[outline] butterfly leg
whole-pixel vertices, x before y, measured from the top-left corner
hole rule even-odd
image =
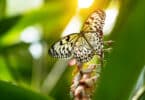
[[[115,42],[112,40],[107,40],[109,41],[104,41],[104,45],[106,46],[110,46]]]
[[[101,66],[103,66],[104,62],[105,62],[104,57],[104,53],[109,53],[113,50],[112,49],[110,46],[115,42],[111,40],[107,41],[104,41],[104,44],[105,48],[103,48],[101,54],[99,56]]]
[[[104,41],[104,46],[108,47],[104,49],[103,48],[103,52],[105,52],[110,53],[112,49],[110,46],[113,46],[111,45],[115,42],[111,40],[107,41]]]
[[[104,52],[102,49],[99,55],[98,53],[99,65],[102,66],[103,66]]]
[[[112,49],[111,47],[109,48],[103,49],[104,52],[110,53]]]

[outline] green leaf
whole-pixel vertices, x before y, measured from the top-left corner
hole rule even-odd
[[[11,18],[5,18],[2,20],[0,20],[0,34],[1,32],[0,36],[4,35],[4,34],[10,30],[15,24],[16,26],[16,24],[19,20],[21,18],[20,14],[19,16],[9,17]]]
[[[140,74],[143,69],[145,62],[145,11],[142,9],[145,9],[145,2],[144,0],[140,0],[140,2],[134,3],[134,1],[130,0],[128,0],[127,4],[122,4],[121,12],[120,16],[123,17],[119,19],[123,19],[122,22],[119,21],[120,24],[117,23],[116,26],[117,28],[113,31],[112,36],[112,38],[115,42],[115,46],[113,47],[113,51],[109,60],[107,61],[108,63],[103,70],[102,74],[101,75],[101,80],[97,91],[95,95],[95,100],[130,100],[130,97],[133,90],[137,82],[138,78]],[[129,4],[134,4],[131,6],[127,5]],[[127,14],[125,10],[129,11],[128,12]]]
[[[12,85],[11,83],[0,81],[0,99],[3,100],[53,100],[51,97],[43,96],[39,94],[26,89],[21,87],[15,86],[17,85]]]
[[[38,10],[34,10],[30,12],[28,12],[20,16],[12,18],[8,18],[4,20],[0,21],[0,25],[1,27],[0,31],[3,36],[1,37],[0,38],[0,46],[7,46],[5,45],[9,46],[20,42],[20,34],[24,28],[25,28],[32,25],[41,24],[45,22],[53,23],[53,22],[57,20],[56,19],[60,20],[59,19],[63,13],[63,8],[60,4],[57,8],[55,6],[57,5],[52,4],[52,5],[47,7],[45,6]]]

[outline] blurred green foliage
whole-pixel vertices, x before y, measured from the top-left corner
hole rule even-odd
[[[72,72],[73,68],[66,67],[63,72],[58,78],[50,92],[44,91],[42,88],[48,76],[52,77],[52,82],[54,79],[59,74],[54,72],[53,76],[50,76],[52,72],[55,68],[55,62],[57,62],[57,59],[51,58],[47,53],[48,48],[50,47],[52,43],[60,38],[62,32],[70,20],[75,14],[77,6],[77,0],[44,0],[43,4],[39,6],[25,11],[21,11],[21,13],[11,12],[7,12],[9,8],[8,5],[9,0],[1,0],[0,3],[0,81],[0,99],[7,100],[13,99],[18,100],[44,100],[52,98],[58,100],[61,98],[63,100],[70,100],[69,92],[72,76]],[[138,81],[139,75],[143,71],[145,63],[145,24],[145,13],[144,9],[145,1],[141,0],[129,0],[121,1],[123,0],[118,0],[120,5],[119,14],[116,24],[112,32],[107,36],[105,36],[105,39],[111,39],[115,41],[112,52],[107,58],[107,65],[103,68],[101,75],[101,79],[98,85],[98,89],[95,93],[94,100],[130,100],[130,98]],[[39,26],[41,29],[41,35],[39,40],[32,42],[27,43],[21,40],[21,34],[26,28],[31,26]],[[103,9],[107,8],[110,2],[115,2],[115,0],[95,0],[93,4],[90,8],[80,10],[79,14],[84,20],[88,14],[98,8]],[[30,51],[30,47],[36,42],[41,44],[42,48],[42,53],[39,58],[35,58]],[[9,15],[9,13],[14,13],[14,15]],[[21,9],[16,6],[15,9]],[[49,86],[50,81],[46,84]],[[25,3],[30,3],[26,0]]]
[[[111,39],[115,41],[115,45],[113,48],[113,52],[112,52],[107,64],[103,70],[102,75],[101,84],[99,85],[98,92],[96,92],[96,96],[95,97],[99,100],[107,99],[108,100],[129,100],[132,92],[134,89],[137,83],[138,78],[140,74],[144,69],[145,61],[145,22],[145,11],[142,9],[145,9],[144,5],[145,1],[139,0],[135,2],[130,0],[126,0],[125,2],[121,2],[120,13],[118,20],[114,29],[110,37]],[[144,78],[142,81],[144,82]]]
[[[18,87],[15,85],[10,84],[12,83],[4,82],[0,81],[0,91],[1,89],[0,95],[0,99],[5,100],[9,100],[13,99],[18,100],[54,100],[52,98],[38,94],[39,93],[36,93],[24,88]]]

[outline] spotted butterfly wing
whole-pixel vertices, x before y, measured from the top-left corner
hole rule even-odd
[[[95,11],[88,17],[83,26],[82,29],[83,32],[94,31],[99,32],[103,30],[104,23],[105,19],[106,16],[104,11],[102,10],[99,10]]]
[[[88,43],[84,37],[80,36],[76,42],[72,50],[73,54],[73,58],[77,58],[75,59],[79,62],[83,62],[81,63],[87,62],[92,59],[93,55],[94,55],[94,51],[93,51],[92,47],[90,47]]]
[[[86,62],[88,61],[96,54],[100,56],[102,55],[103,47],[103,37],[102,39],[103,32],[102,32],[105,19],[105,12],[101,10],[98,10],[94,12],[88,17],[83,26],[80,34],[84,34],[81,36],[85,39],[82,41],[86,41],[86,44],[82,46],[84,47],[88,46],[86,47],[88,48],[89,46],[88,52],[84,53],[84,55],[83,55],[84,57],[80,57],[82,56],[80,52],[76,52],[73,54],[77,55],[78,58],[80,58],[80,62]],[[85,47],[84,49],[82,49],[82,52],[86,49]]]
[[[101,55],[102,54],[103,46],[103,40],[101,36],[100,38],[100,33],[98,32],[84,32],[84,37],[88,43],[91,48],[92,48],[96,55]]]
[[[84,32],[84,36],[89,43],[90,43],[97,55],[102,55],[103,47],[103,29],[105,18],[106,16],[104,11],[102,10],[98,10],[94,12],[87,18],[87,19],[84,24],[81,31],[82,31],[83,34]]]
[[[71,50],[72,52],[72,48],[76,41],[78,37],[78,34],[77,33],[73,33],[73,34],[68,35],[64,37],[60,40],[54,43],[49,50],[49,52],[48,53],[54,57],[59,58],[66,58],[71,57],[72,53]]]
[[[53,56],[53,57],[60,58],[67,58],[71,57],[76,58],[77,61],[82,62],[86,62],[90,60],[91,58],[92,60],[92,58],[94,54],[93,55],[93,51],[92,49],[84,38],[84,36],[83,38],[80,34],[76,33],[73,33],[75,34],[71,34],[62,38],[60,41],[54,43],[49,50],[49,54]]]
[[[102,30],[104,23],[105,18],[105,14],[102,10],[98,10],[94,12],[87,18],[87,19],[82,28],[81,32],[78,35],[77,33],[71,34],[63,38],[59,41],[53,44],[49,51],[50,54],[55,57],[62,58],[67,58],[73,56],[71,57],[78,59],[76,60],[83,63],[88,61],[92,59],[95,54],[101,55],[102,50],[103,46],[102,34]]]

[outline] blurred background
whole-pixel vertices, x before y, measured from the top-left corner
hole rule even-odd
[[[39,100],[39,96],[40,96],[44,99],[43,97],[49,97],[55,100],[71,100],[69,92],[72,76],[73,67],[68,67],[67,60],[57,59],[53,58],[48,55],[48,50],[51,45],[62,37],[69,34],[76,32],[80,32],[83,23],[89,14],[94,11],[98,9],[103,9],[106,13],[106,17],[104,29],[104,40],[108,40],[110,39],[114,41],[113,50],[110,54],[105,56],[107,63],[103,69],[101,75],[102,76],[101,81],[97,90],[95,93],[94,100],[138,100],[136,99],[132,99],[137,92],[141,87],[144,92],[145,90],[145,84],[144,80],[145,74],[145,14],[145,6],[144,8],[145,1],[141,0],[135,0],[137,1],[129,0],[61,0],[0,0],[0,81],[0,98],[9,98],[17,99],[21,100],[27,97],[27,99],[34,98]],[[31,93],[36,93],[36,95],[20,95],[26,92]],[[139,95],[139,100],[144,99],[144,94]],[[13,96],[7,97],[8,93],[13,94]]]

